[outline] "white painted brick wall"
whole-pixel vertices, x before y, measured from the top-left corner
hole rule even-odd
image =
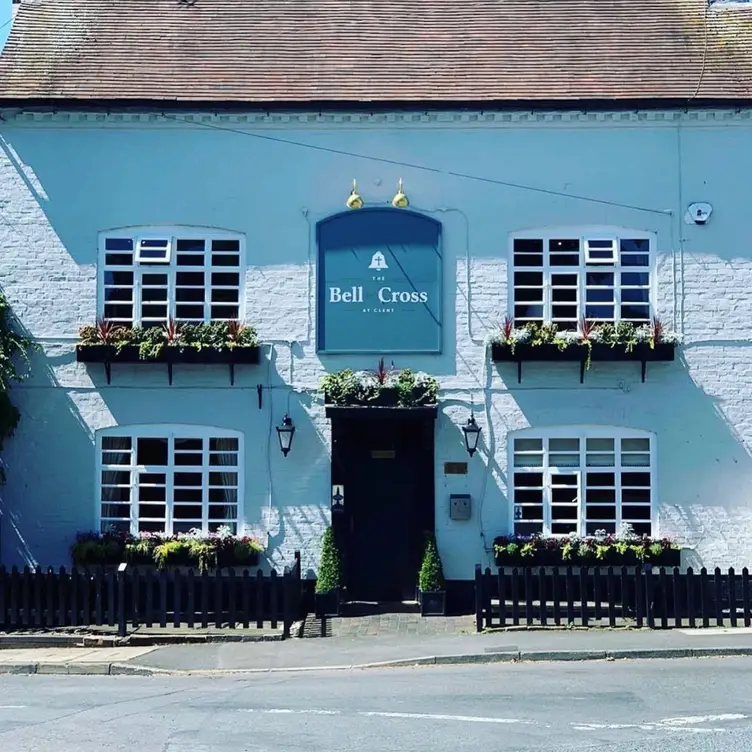
[[[319,118],[310,123],[242,120],[232,128],[277,133],[290,141],[438,169],[444,174],[174,123],[90,121],[77,116],[7,118],[1,130],[7,147],[0,155],[0,282],[23,326],[43,343],[31,380],[13,392],[24,413],[19,433],[7,446],[10,482],[2,492],[0,558],[5,563],[63,564],[75,532],[95,526],[94,431],[105,426],[153,422],[201,423],[242,430],[247,437],[245,514],[250,530],[268,538],[271,564],[281,566],[301,549],[305,571],[317,566],[320,536],[329,519],[329,426],[315,389],[327,369],[373,367],[373,358],[318,357],[315,350],[315,221],[341,210],[354,176],[367,204],[387,204],[401,176],[414,209],[429,211],[445,224],[445,354],[400,359],[398,364],[437,374],[444,390],[436,434],[436,533],[448,577],[469,578],[475,562],[491,563],[487,551],[494,536],[509,530],[507,432],[530,426],[597,424],[647,429],[657,433],[660,533],[681,536],[688,547],[687,563],[738,567],[752,563],[750,483],[752,479],[752,259],[747,230],[746,181],[752,167],[750,113],[716,113],[699,119],[694,114],[584,119],[574,114],[552,123],[506,114],[476,125],[444,122],[377,124],[364,117],[345,125]],[[247,317],[267,344],[262,366],[239,369],[233,389],[223,369],[176,367],[173,387],[160,367],[114,367],[112,386],[106,386],[101,369],[76,365],[73,352],[78,327],[95,319],[97,233],[106,228],[148,224],[214,226],[246,233],[249,252],[246,288]],[[595,364],[581,386],[574,364],[528,364],[518,386],[515,366],[493,366],[487,359],[482,340],[506,313],[508,233],[533,227],[601,224],[653,231],[658,234],[658,313],[683,331],[686,343],[676,363],[649,365],[647,383],[641,384],[638,365]],[[484,433],[468,477],[443,475],[443,462],[467,460],[459,427],[467,419],[471,397]],[[273,426],[289,408],[298,427],[292,453],[282,458]],[[474,513],[469,523],[448,520],[448,494],[470,491]],[[688,203],[702,200],[714,204],[714,216],[706,227],[686,226],[681,220]],[[505,185],[452,177],[450,171],[496,180]],[[262,410],[258,410],[256,384],[264,385]],[[561,197],[510,184],[561,192]]]

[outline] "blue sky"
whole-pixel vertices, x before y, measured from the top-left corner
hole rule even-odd
[[[3,28],[0,28],[0,50],[4,45],[10,31],[10,20],[12,12],[12,0],[0,0],[0,25]]]

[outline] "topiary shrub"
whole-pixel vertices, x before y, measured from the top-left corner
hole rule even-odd
[[[430,536],[427,542],[423,557],[421,568],[419,574],[419,589],[423,592],[434,592],[444,590],[445,582],[443,568],[434,537]]]
[[[322,550],[320,563],[315,588],[315,592],[320,594],[338,591],[341,587],[341,565],[339,553],[334,538],[333,530],[330,526],[324,533],[322,541]]]

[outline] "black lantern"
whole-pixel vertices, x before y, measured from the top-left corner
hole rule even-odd
[[[279,440],[280,448],[284,456],[286,457],[290,451],[295,431],[296,430],[291,419],[288,414],[285,414],[282,423],[276,427]]]
[[[466,425],[462,427],[466,448],[468,453],[471,458],[477,449],[481,428],[476,421],[472,413]]]

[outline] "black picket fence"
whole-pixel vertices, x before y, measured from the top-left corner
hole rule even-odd
[[[710,574],[704,567],[699,571],[646,567],[542,568],[501,568],[495,573],[476,564],[475,573],[476,629],[525,625],[530,626],[612,626],[633,625],[638,627],[661,628],[725,626],[750,626],[752,622],[752,602],[749,572],[746,567],[738,574],[733,568],[723,572],[718,567]]]
[[[128,628],[148,627],[229,628],[282,628],[284,637],[289,636],[291,624],[301,617],[301,599],[300,554],[296,551],[294,564],[283,573],[258,571],[252,574],[246,569],[238,573],[232,569],[199,573],[192,570],[146,571],[128,567],[124,572],[111,568],[84,568],[35,570],[0,567],[0,631],[65,627],[117,626],[119,634],[126,635]]]

